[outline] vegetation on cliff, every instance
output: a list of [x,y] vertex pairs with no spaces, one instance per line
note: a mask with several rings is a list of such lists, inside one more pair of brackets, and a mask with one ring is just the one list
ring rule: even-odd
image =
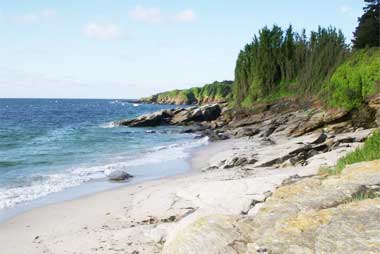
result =
[[326,96],[329,106],[336,107],[341,107],[350,110],[354,108],[358,108],[369,96],[380,92],[380,48],[372,48],[370,49],[364,49],[356,51],[341,65],[337,69],[332,76],[331,79],[326,82],[324,86],[323,91]]
[[276,25],[271,28],[264,27],[253,37],[253,41],[245,46],[238,56],[235,69],[235,81],[223,81],[183,90],[175,90],[157,94],[143,100],[152,103],[187,104],[200,104],[230,101],[233,106],[240,108],[250,108],[255,102],[263,102],[276,100],[284,97],[297,96],[317,97],[328,106],[350,110],[360,107],[369,96],[380,92],[380,21],[379,16],[380,0],[364,0],[367,5],[363,8],[364,14],[358,20],[359,24],[354,33],[353,46],[348,45],[342,32],[333,27],[324,28],[319,27],[317,31],[311,31],[308,35],[304,29],[300,32],[294,31],[291,24],[286,30]]
[[365,0],[364,15],[358,19],[359,23],[354,34],[353,49],[348,46],[341,31],[332,27],[326,28],[319,27],[317,31],[312,31],[308,37],[304,29],[301,33],[294,32],[291,25],[285,30],[275,25],[271,28],[265,27],[259,31],[258,35],[254,36],[253,41],[245,46],[238,56],[235,71],[235,82],[233,96],[234,104],[238,107],[250,107],[256,102],[271,100],[293,95],[304,96],[318,96],[330,106],[348,109],[358,108],[365,100],[369,96],[379,91],[380,81],[380,51],[379,44],[380,37],[379,0]]
[[227,101],[231,98],[232,94],[232,81],[224,81],[220,82],[216,81],[212,83],[204,85],[203,87],[195,87],[188,89],[180,90],[176,90],[160,93],[152,96],[148,98],[143,99],[144,101],[156,103],[179,104],[199,104],[208,103],[223,102]]
[[331,27],[327,28],[323,28],[319,27],[318,31],[312,32],[308,38],[304,29],[300,34],[295,32],[291,25],[286,31],[275,25],[271,28],[265,27],[259,31],[258,36],[254,36],[253,42],[245,46],[238,56],[235,72],[234,101],[236,105],[246,107],[251,106],[254,102],[262,100],[275,94],[282,95],[292,93],[314,93],[320,90],[325,80],[328,79],[336,68],[343,60],[348,53],[348,47],[345,43],[345,39],[341,31]]

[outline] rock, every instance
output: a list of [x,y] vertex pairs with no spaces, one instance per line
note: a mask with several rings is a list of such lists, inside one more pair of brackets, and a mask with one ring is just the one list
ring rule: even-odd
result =
[[[373,218],[380,214],[380,199],[363,201],[351,199],[356,196],[361,197],[367,185],[380,184],[380,161],[375,161],[356,164],[346,167],[341,176],[332,176],[327,178],[315,177],[299,180],[295,183],[280,187],[267,201],[253,220],[251,225],[256,229],[252,232],[252,242],[271,251],[270,253],[353,253],[351,252],[344,252],[345,248],[364,248],[361,253],[378,253],[380,245],[370,244],[376,242],[380,243],[380,222],[376,220],[366,220],[365,218]],[[375,230],[374,224],[378,224],[379,229]],[[329,242],[327,235],[331,237],[335,235]],[[341,225],[334,227],[329,225]],[[329,245],[328,249],[323,248]]]
[[323,131],[317,139],[310,144],[312,144],[317,145],[315,144],[320,144],[326,141],[327,137],[328,137],[324,131]]
[[224,166],[222,167],[226,169],[235,167],[242,166],[248,164],[248,162],[249,162],[247,158],[243,157],[239,158],[241,157],[235,157],[231,158],[232,159],[226,161]]
[[215,120],[220,116],[221,112],[220,106],[217,104],[213,104],[215,105],[206,105],[199,107],[194,107],[186,109],[174,115],[170,121],[171,124],[180,125],[189,124],[187,123],[196,122],[211,121]]
[[135,119],[129,120],[124,120],[119,122],[118,124],[123,126],[136,127],[154,127],[159,125],[168,124],[170,118],[172,117],[173,111],[167,110],[164,110],[150,114],[143,115]]
[[200,109],[202,113],[203,119],[203,121],[211,121],[215,120],[219,117],[221,113],[221,109],[218,103],[213,105],[206,105],[201,107]]
[[376,112],[375,117],[375,122],[378,128],[379,126],[380,128],[380,110],[379,108]]
[[229,136],[228,136],[223,133],[218,132],[211,130],[205,130],[201,132],[201,136],[199,137],[209,137],[209,140],[212,141],[217,141],[229,139]]
[[110,181],[124,181],[129,179],[133,177],[133,176],[124,171],[117,170],[112,172],[107,176]]
[[180,133],[185,134],[200,132],[206,130],[207,128],[203,126],[194,126],[196,127],[192,127],[181,131]]
[[166,110],[163,110],[149,114],[143,115],[135,119],[124,120],[117,123],[122,126],[137,127],[154,127],[160,125],[165,125],[169,124],[176,125],[187,125],[193,123],[197,123],[207,121],[213,121],[219,118],[221,114],[221,108],[218,104],[206,105],[199,107],[182,108]]
[[[263,203],[259,203],[259,210],[253,217],[217,215],[212,215],[199,219],[194,223],[184,228],[173,238],[164,244],[163,253],[168,254],[176,253],[199,254],[207,253],[212,254],[249,254],[253,253],[294,254],[335,253],[339,254],[352,253],[380,253],[380,223],[378,219],[380,215],[380,160],[355,164],[346,167],[341,175],[326,177],[318,176],[303,178],[296,175],[284,181],[284,185],[280,187]],[[244,211],[250,213],[251,205]]]
[[205,217],[198,220],[194,223],[180,231],[174,239],[165,243],[162,253],[165,254],[229,254],[244,253],[247,249],[244,243],[249,239],[249,233],[252,230],[248,224],[241,223],[238,216],[214,215],[213,216]]
[[369,107],[374,109],[376,110],[380,109],[380,93],[378,93],[372,96],[368,99],[368,105]]
[[[326,144],[324,143],[319,145],[315,145],[309,144],[294,150],[285,155],[271,160],[263,163],[258,167],[267,167],[284,164],[284,162],[289,160],[292,165],[300,165],[304,166],[307,165],[307,159],[308,159],[316,155],[320,152],[326,152],[331,148]],[[285,166],[287,165],[282,165]]]
[[298,137],[317,129],[327,124],[334,123],[338,121],[344,121],[346,116],[348,115],[348,112],[343,110],[339,110],[321,111],[321,110],[314,113],[305,121],[307,122],[301,122],[297,127],[293,129],[290,134],[295,137]]
[[264,138],[260,140],[260,145],[266,146],[270,145],[274,145],[275,143],[276,142],[269,138]]
[[264,121],[269,119],[270,117],[267,116],[263,113],[260,113],[251,115],[238,119],[234,119],[229,125],[234,128],[242,127],[256,124]]
[[339,122],[341,123],[334,124],[327,126],[328,131],[334,134],[337,134],[345,132],[351,128],[352,126],[352,125],[351,121],[345,121],[343,122]]
[[171,124],[178,125],[183,124],[188,122],[189,116],[190,113],[188,109],[186,109],[174,115],[170,121]]
[[260,131],[259,129],[246,127],[240,127],[234,131],[233,135],[237,138],[245,137],[246,136],[251,137],[258,134]]
[[267,138],[265,137],[269,137],[279,126],[280,125],[276,122],[274,122],[270,124],[269,127],[266,128],[264,132],[263,132],[261,136]]

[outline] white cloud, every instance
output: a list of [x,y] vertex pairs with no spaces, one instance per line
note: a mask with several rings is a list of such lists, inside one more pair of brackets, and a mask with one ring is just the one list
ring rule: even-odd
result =
[[133,19],[140,22],[148,23],[152,23],[175,22],[191,22],[195,20],[196,16],[193,10],[189,9],[184,10],[177,13],[166,13],[162,12],[159,8],[150,8],[139,5],[137,5],[133,10],[129,11],[129,16]]
[[351,10],[352,9],[348,6],[344,5],[339,7],[341,8],[340,9],[341,13],[345,14],[350,12]]
[[355,17],[356,15],[351,7],[346,5],[343,5],[339,7],[339,10],[342,14],[347,15],[351,17]]
[[12,20],[19,22],[27,23],[31,23],[43,20],[46,20],[54,17],[57,15],[57,11],[55,9],[47,8],[39,11],[22,14],[11,17]]
[[164,17],[160,9],[156,8],[146,8],[142,6],[139,5],[129,12],[129,15],[135,20],[148,23],[159,23],[163,21]]
[[85,26],[83,30],[84,35],[90,38],[91,38],[99,40],[113,40],[121,38],[122,34],[122,30],[121,29],[118,25],[110,23],[100,23],[92,22],[85,25]]
[[196,16],[192,9],[188,9],[183,11],[182,11],[178,13],[175,17],[176,20],[182,22],[191,22],[195,20],[196,18]]
[[51,18],[56,16],[57,15],[57,11],[54,9],[49,8],[42,10],[40,13],[41,16],[45,18]]

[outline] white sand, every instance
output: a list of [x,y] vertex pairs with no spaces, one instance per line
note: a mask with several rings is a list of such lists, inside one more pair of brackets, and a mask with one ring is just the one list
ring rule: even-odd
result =
[[[266,191],[273,191],[284,179],[296,174],[301,176],[315,174],[321,165],[333,165],[340,156],[353,148],[342,148],[312,157],[308,166],[277,168],[257,168],[253,166],[228,169],[217,169],[205,172],[199,170],[209,166],[219,165],[222,160],[229,159],[237,155],[257,158],[262,163],[285,154],[292,150],[302,146],[298,142],[309,142],[315,139],[318,133],[294,139],[289,139],[281,136],[273,137],[277,144],[270,146],[259,145],[259,139],[237,139],[215,143],[196,152],[193,161],[194,170],[188,174],[176,177],[147,182],[78,199],[32,210],[0,224],[0,254],[70,253],[74,254],[95,253],[160,253],[163,241],[170,241],[176,231],[200,217],[209,214],[238,214],[247,213],[252,216],[256,211],[249,206],[253,200],[264,200]],[[364,131],[359,135],[366,135],[369,131]],[[171,222],[174,218],[177,222]]]

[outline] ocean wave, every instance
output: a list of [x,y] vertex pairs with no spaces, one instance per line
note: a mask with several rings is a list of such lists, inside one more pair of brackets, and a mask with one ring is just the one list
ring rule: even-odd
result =
[[104,123],[99,126],[101,128],[107,129],[111,128],[118,127],[117,123],[113,121],[111,122]]
[[68,169],[59,173],[39,175],[30,176],[30,179],[24,179],[29,184],[25,184],[6,188],[0,188],[0,209],[9,208],[19,204],[29,202],[46,196],[50,194],[62,191],[69,188],[78,186],[86,182],[94,180],[105,179],[112,171],[121,170],[129,171],[134,167],[148,165],[158,163],[163,163],[166,161],[182,159],[188,158],[192,149],[207,144],[209,140],[206,138],[151,148],[133,158],[124,161],[120,161],[103,165],[91,166],[83,166]]

